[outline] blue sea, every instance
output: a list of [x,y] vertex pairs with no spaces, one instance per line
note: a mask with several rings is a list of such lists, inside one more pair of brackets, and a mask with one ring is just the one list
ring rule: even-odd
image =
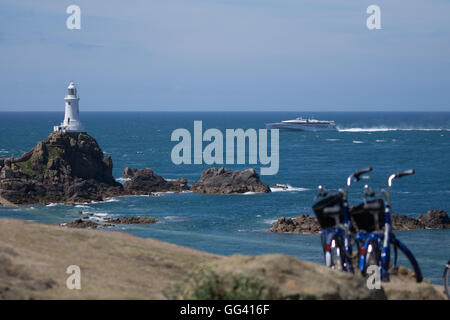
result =
[[[81,112],[81,119],[89,134],[97,140],[106,155],[111,155],[114,165],[114,177],[120,178],[124,167],[142,168],[149,167],[168,180],[186,176],[191,184],[199,178],[203,169],[210,167],[206,165],[174,165],[171,160],[171,151],[176,142],[171,141],[171,132],[178,128],[186,128],[193,134],[193,120],[203,120],[203,129],[216,128],[221,130],[239,128],[265,128],[265,123],[276,122],[301,116],[336,121],[339,132],[280,132],[280,167],[277,175],[260,177],[267,184],[288,184],[290,189],[266,194],[216,195],[203,195],[186,192],[178,194],[167,193],[152,197],[137,196],[112,198],[104,202],[74,205],[52,204],[47,206],[35,205],[18,208],[0,208],[0,217],[11,217],[51,224],[67,222],[79,217],[78,212],[91,213],[100,218],[106,216],[150,216],[159,220],[157,224],[118,226],[112,230],[127,232],[142,237],[150,237],[223,255],[281,253],[316,262],[323,262],[319,235],[278,234],[267,231],[275,220],[281,216],[294,217],[302,213],[312,214],[311,208],[318,184],[328,189],[336,189],[343,186],[348,175],[357,169],[373,166],[374,170],[367,181],[353,186],[350,192],[350,204],[360,203],[362,196],[363,184],[368,183],[375,189],[385,187],[389,173],[414,168],[417,174],[395,181],[392,191],[392,208],[394,213],[402,213],[414,217],[431,209],[443,209],[450,213],[450,113],[342,112],[337,113],[245,112]],[[63,120],[63,112],[15,113],[2,112],[0,116],[0,156],[20,155],[35,146],[37,142],[46,138],[54,126]],[[396,231],[397,236],[410,248],[418,260],[426,278],[435,283],[440,283],[445,264],[450,257],[450,230]],[[259,172],[260,165],[225,165],[230,169],[253,167]]]

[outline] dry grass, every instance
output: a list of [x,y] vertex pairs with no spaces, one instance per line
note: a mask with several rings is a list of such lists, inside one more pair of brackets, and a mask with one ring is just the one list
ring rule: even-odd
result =
[[[165,299],[163,291],[170,283],[181,279],[198,263],[216,259],[218,256],[152,239],[142,239],[123,233],[98,230],[76,230],[12,219],[0,219],[0,271],[0,298],[71,299]],[[68,265],[78,265],[81,269],[81,290],[69,290],[66,286],[66,280],[69,275],[65,273]]]

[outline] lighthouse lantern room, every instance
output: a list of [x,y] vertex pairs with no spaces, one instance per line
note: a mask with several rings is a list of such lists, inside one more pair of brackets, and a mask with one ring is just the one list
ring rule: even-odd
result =
[[85,132],[85,131],[80,121],[79,114],[79,99],[77,95],[77,90],[75,84],[71,81],[68,87],[68,92],[64,99],[65,99],[65,114],[64,121],[58,126],[54,126],[54,131],[57,132]]

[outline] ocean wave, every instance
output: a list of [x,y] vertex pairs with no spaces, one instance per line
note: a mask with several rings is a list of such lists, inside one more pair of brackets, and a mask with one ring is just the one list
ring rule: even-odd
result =
[[380,139],[378,140],[375,141],[377,142],[384,142],[386,140]]
[[114,197],[110,197],[112,198],[108,198],[103,201],[104,202],[119,202],[120,200]]
[[263,222],[263,223],[272,225],[279,220],[277,219],[265,219],[261,221]]
[[59,205],[58,203],[51,203],[47,205],[45,206],[47,207],[53,207]]
[[434,128],[396,128],[380,127],[376,127],[374,128],[338,128],[339,133],[340,132],[378,132],[397,131],[450,131],[450,129]]
[[365,142],[358,140],[353,140],[352,142],[356,144],[362,144]]
[[121,178],[116,178],[116,181],[121,182],[126,182],[132,180],[129,178],[125,178],[119,177]]
[[177,216],[165,216],[164,218],[165,220],[174,221],[184,221],[187,220],[183,217]]
[[272,192],[300,192],[309,190],[311,189],[299,187],[292,187],[291,185],[287,184],[283,186],[285,186],[288,188],[274,188],[272,187],[270,188]]
[[333,142],[338,141],[341,139],[325,139],[326,141]]
[[153,192],[152,194],[155,196],[162,196],[168,194],[172,194],[176,192],[170,191],[166,191],[164,192]]
[[85,208],[87,209],[92,208],[90,206],[81,204],[77,204],[76,206],[75,204],[75,208]]

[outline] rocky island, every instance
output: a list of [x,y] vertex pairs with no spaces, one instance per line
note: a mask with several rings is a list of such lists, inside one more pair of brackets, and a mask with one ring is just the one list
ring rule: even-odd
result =
[[156,174],[153,170],[149,168],[141,169],[134,169],[126,167],[123,174],[122,178],[129,178],[130,180],[124,183],[124,189],[126,194],[135,195],[150,195],[154,192],[180,192],[185,191],[191,189],[188,185],[188,179],[182,178],[170,181],[165,180],[164,178]]
[[116,182],[112,174],[113,163],[110,156],[104,157],[103,153],[96,140],[84,132],[52,132],[46,140],[40,142],[31,150],[16,159],[12,157],[3,161],[3,165],[0,169],[0,198],[14,204],[24,204],[41,203],[46,204],[58,202],[73,203],[78,202],[99,201],[105,198],[124,194],[122,184]]
[[200,179],[190,187],[187,179],[181,178],[174,180],[167,180],[156,174],[151,168],[139,169],[125,168],[123,178],[130,179],[123,185],[116,181],[112,174],[113,164],[110,156],[104,157],[103,152],[95,139],[84,132],[64,132],[60,131],[51,133],[48,138],[40,142],[31,150],[15,160],[14,156],[0,159],[0,205],[12,206],[39,203],[46,204],[62,202],[68,204],[96,201],[101,201],[109,197],[131,195],[152,195],[156,192],[180,192],[191,190],[196,193],[217,194],[227,194],[251,192],[271,192],[269,186],[262,182],[254,169],[250,169],[239,171],[211,168],[203,171]]
[[207,169],[202,172],[201,178],[192,185],[191,190],[196,193],[217,194],[228,194],[252,192],[265,193],[271,192],[270,187],[261,181],[256,171],[252,168],[240,171],[236,171],[228,170],[222,167],[218,169],[214,168]]

